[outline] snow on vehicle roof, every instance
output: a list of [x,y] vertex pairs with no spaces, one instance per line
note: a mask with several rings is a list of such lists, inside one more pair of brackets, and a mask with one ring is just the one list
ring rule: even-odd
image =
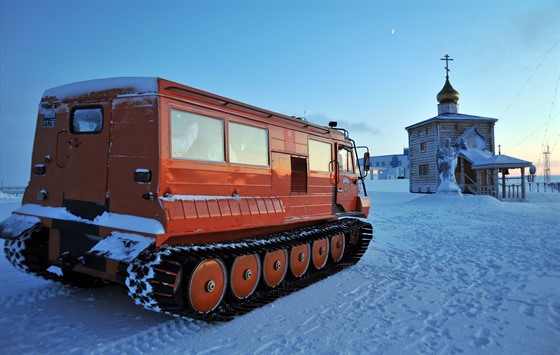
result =
[[97,79],[77,82],[48,89],[44,92],[43,97],[54,97],[61,99],[89,94],[89,93],[119,88],[120,89],[127,89],[127,94],[135,94],[156,93],[158,90],[158,78],[152,77],[115,77],[113,78]]

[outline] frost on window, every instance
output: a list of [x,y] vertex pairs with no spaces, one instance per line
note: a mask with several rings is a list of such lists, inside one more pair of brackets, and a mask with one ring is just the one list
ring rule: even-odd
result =
[[236,123],[229,123],[229,159],[231,163],[265,166],[269,166],[268,130]]
[[332,159],[331,148],[331,144],[313,140],[309,139],[309,167],[311,171],[330,172],[330,163]]
[[223,162],[225,160],[224,147],[224,124],[223,120],[208,117],[192,113],[175,110],[171,110],[171,154],[173,158],[181,159],[211,161]]
[[103,127],[103,110],[99,107],[94,108],[78,108],[73,110],[71,120],[72,133],[97,133],[101,131]]

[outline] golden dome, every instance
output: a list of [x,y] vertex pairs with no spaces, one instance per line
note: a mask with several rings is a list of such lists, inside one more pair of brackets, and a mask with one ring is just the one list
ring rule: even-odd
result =
[[446,78],[446,81],[442,89],[437,95],[437,100],[440,104],[447,103],[457,103],[460,97],[460,94],[454,89],[450,83],[448,78]]

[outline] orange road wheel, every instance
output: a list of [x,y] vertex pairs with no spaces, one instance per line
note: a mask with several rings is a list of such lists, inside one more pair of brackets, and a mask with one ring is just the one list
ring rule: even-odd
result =
[[290,270],[293,276],[299,278],[304,275],[308,268],[310,260],[310,249],[309,244],[303,244],[296,246],[292,247],[290,253]]
[[255,290],[257,286],[261,270],[260,259],[255,255],[244,255],[235,258],[232,264],[230,274],[230,291],[234,297],[240,300],[244,299],[251,295]]
[[344,253],[345,247],[345,239],[343,234],[332,236],[330,245],[331,255],[332,259],[336,262],[340,261]]
[[227,279],[226,269],[222,261],[218,259],[207,259],[198,263],[192,270],[188,284],[187,297],[190,305],[192,309],[200,313],[206,313],[211,311],[217,307],[222,300],[224,296],[226,288],[225,284]]
[[320,269],[324,267],[328,259],[329,251],[329,244],[327,239],[320,239],[313,242],[312,247],[312,259],[313,265],[316,269]]
[[284,278],[286,274],[287,268],[287,253],[284,249],[271,252],[267,252],[264,257],[263,266],[263,277],[265,284],[269,287],[273,288],[280,284]]

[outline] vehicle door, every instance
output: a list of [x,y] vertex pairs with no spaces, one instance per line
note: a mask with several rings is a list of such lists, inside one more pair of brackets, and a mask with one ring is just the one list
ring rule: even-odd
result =
[[56,164],[62,170],[61,179],[58,183],[62,187],[63,195],[63,205],[72,213],[83,218],[92,219],[96,216],[101,214],[108,209],[107,176],[108,178],[111,111],[111,102],[89,103],[85,105],[72,105],[69,112],[69,125],[60,129],[57,135],[57,149]]
[[355,160],[352,147],[341,144],[336,144],[337,154],[336,156],[338,172],[337,170],[336,189],[336,204],[342,207],[347,212],[356,210],[356,197],[358,194],[358,184],[357,186],[358,177],[355,172]]

